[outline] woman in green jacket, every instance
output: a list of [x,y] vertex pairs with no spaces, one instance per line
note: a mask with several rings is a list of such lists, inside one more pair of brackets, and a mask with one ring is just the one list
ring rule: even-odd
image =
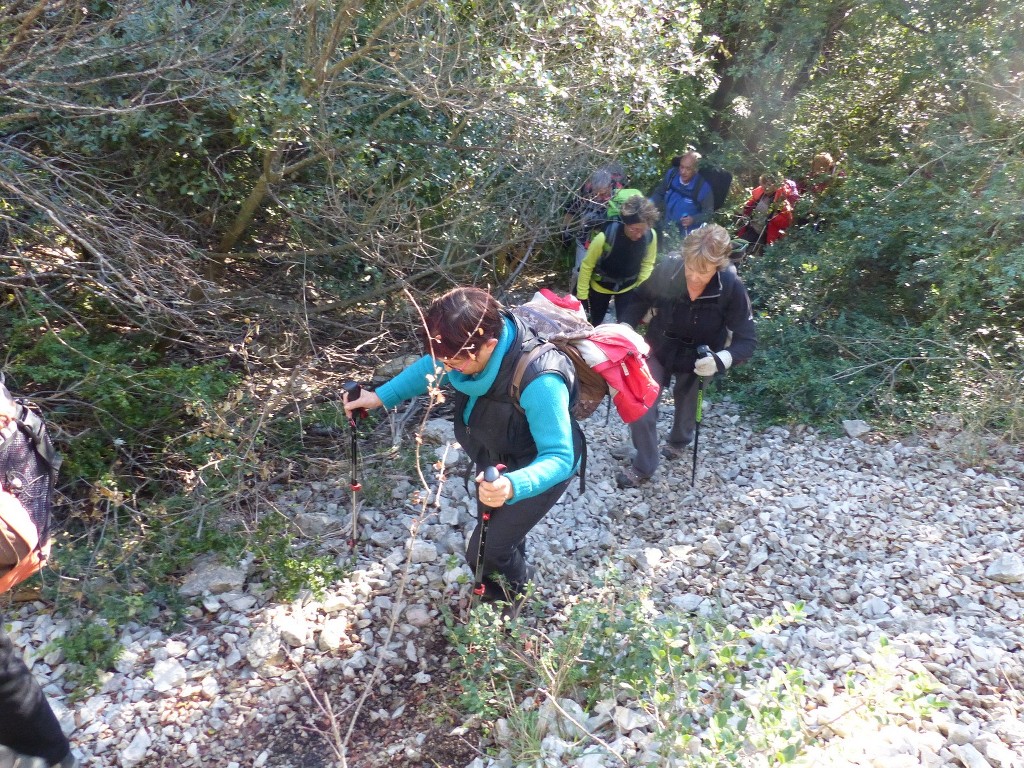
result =
[[657,236],[653,229],[660,215],[655,205],[639,193],[622,204],[618,220],[610,222],[603,231],[594,236],[581,266],[575,293],[587,310],[591,323],[596,326],[602,322],[614,297],[617,317],[623,316],[632,299],[632,292],[651,275],[657,255]]

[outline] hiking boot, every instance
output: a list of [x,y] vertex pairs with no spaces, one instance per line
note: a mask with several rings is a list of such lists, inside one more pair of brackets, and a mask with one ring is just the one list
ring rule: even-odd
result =
[[630,466],[617,474],[615,479],[617,484],[620,489],[634,488],[638,487],[649,480],[650,476],[641,475],[634,467]]
[[692,440],[682,444],[676,444],[668,443],[661,448],[661,455],[667,460],[673,461],[684,457],[687,453],[687,448],[692,442]]

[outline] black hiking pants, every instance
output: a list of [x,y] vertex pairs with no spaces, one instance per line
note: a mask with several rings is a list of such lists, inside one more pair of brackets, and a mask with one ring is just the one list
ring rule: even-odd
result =
[[24,755],[44,758],[52,764],[60,763],[70,752],[70,745],[40,687],[7,635],[0,628],[0,743]]
[[[492,511],[485,538],[483,581],[485,587],[484,600],[509,599],[522,593],[527,581],[526,540],[527,533],[553,508],[573,478],[569,478],[541,494],[512,504],[506,504]],[[471,569],[476,571],[483,512],[486,508],[477,500],[477,525],[467,545],[466,558]]]
[[615,303],[615,309],[617,321],[626,314],[628,308],[635,300],[635,288],[625,292],[616,294],[609,294],[591,290],[588,301],[590,305],[590,318],[592,325],[597,326],[603,322],[613,298]]

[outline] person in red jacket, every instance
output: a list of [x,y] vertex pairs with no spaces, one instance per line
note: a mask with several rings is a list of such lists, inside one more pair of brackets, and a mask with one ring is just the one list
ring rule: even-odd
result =
[[843,172],[837,165],[831,154],[823,152],[815,155],[812,160],[809,174],[797,180],[797,189],[801,196],[808,194],[815,195],[820,195],[826,192],[836,180],[845,176]]
[[759,186],[755,188],[743,207],[741,216],[745,217],[746,222],[737,232],[736,237],[757,245],[772,244],[783,237],[788,227],[792,225],[794,205],[799,198],[796,183],[783,177],[781,173],[769,172],[759,176]]

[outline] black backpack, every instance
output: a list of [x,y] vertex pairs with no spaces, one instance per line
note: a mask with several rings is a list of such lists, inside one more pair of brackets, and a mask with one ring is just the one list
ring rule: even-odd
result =
[[732,177],[731,173],[723,169],[712,166],[704,166],[699,171],[700,175],[707,181],[711,188],[713,196],[715,211],[719,210],[725,203],[731,187]]
[[40,570],[44,566],[49,555],[55,481],[62,459],[52,446],[42,418],[23,401],[12,397],[0,376],[0,414],[9,417],[7,425],[0,430],[0,526],[6,539],[13,543],[15,562],[0,563],[0,593],[7,591]]
[[[602,268],[615,247],[616,240],[624,225],[621,220],[616,219],[607,223],[604,229],[605,241],[602,253],[593,269],[593,273],[604,286],[616,291],[634,281],[639,277],[639,273],[613,281],[611,285],[606,285],[603,281],[607,278]],[[654,236],[652,230],[648,229],[643,238],[642,244],[644,248],[649,246]]]

